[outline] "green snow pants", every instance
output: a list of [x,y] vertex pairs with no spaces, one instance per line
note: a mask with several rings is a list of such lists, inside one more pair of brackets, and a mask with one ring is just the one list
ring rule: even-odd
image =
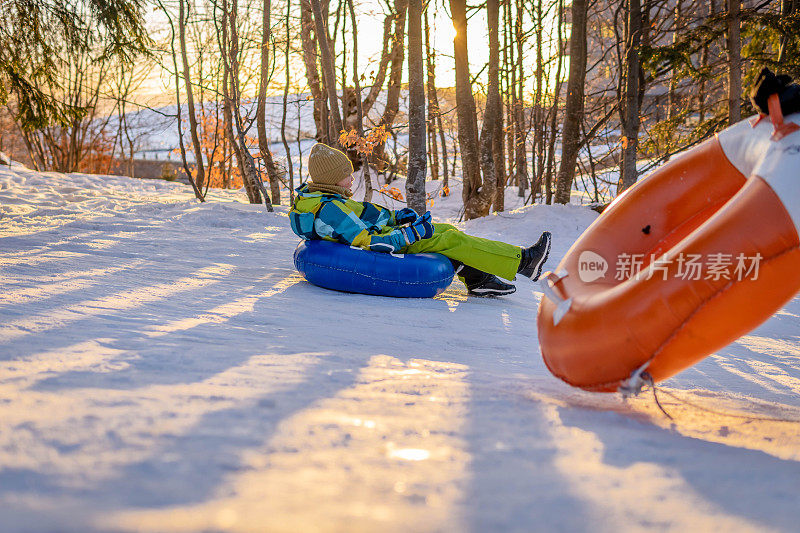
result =
[[521,256],[521,247],[501,242],[468,235],[450,224],[434,223],[434,234],[431,238],[419,240],[400,250],[401,253],[438,253],[477,269],[508,280],[513,280],[519,267]]

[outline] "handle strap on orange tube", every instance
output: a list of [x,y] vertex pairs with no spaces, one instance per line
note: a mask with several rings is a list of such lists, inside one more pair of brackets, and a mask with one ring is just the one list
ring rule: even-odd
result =
[[558,324],[571,307],[572,302],[572,298],[562,298],[555,290],[555,285],[569,274],[564,270],[557,273],[547,272],[538,282],[545,296],[556,304],[556,309],[553,315],[553,320],[554,326]]
[[773,141],[778,141],[790,134],[800,129],[800,125],[790,122],[784,122],[783,115],[780,104],[780,99],[778,94],[774,92],[768,99],[769,116],[759,112],[759,116],[751,121],[751,126],[755,127],[765,118],[769,117],[774,129],[771,139]]
[[770,140],[778,141],[788,135],[800,129],[800,125],[790,122],[784,122],[783,115],[780,103],[779,95],[777,93],[770,95],[768,101],[769,114],[774,130]]

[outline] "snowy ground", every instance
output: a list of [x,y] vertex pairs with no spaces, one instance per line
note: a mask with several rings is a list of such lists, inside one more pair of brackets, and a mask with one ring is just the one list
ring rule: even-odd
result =
[[[199,205],[181,184],[114,177],[48,174],[0,168],[0,531],[620,531],[653,530],[796,531],[800,520],[800,424],[760,418],[800,419],[800,300],[796,300],[753,333],[665,383],[660,400],[676,420],[665,419],[647,395],[625,403],[615,395],[595,395],[574,390],[550,376],[541,361],[536,334],[537,286],[526,280],[517,282],[518,293],[502,299],[469,299],[459,281],[434,300],[405,300],[337,293],[308,285],[293,269],[291,257],[298,240],[289,230],[285,206],[268,215],[263,207],[241,204],[242,193],[216,193],[212,201]],[[528,245],[546,228],[555,234],[550,269],[596,214],[580,206],[535,206],[514,210],[517,198],[509,191],[508,212],[461,225],[471,233]],[[457,216],[458,197],[434,202],[434,215],[441,220]]]

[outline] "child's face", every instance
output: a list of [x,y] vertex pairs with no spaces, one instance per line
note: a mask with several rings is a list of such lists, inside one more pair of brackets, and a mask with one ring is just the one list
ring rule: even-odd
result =
[[350,175],[349,175],[337,184],[337,185],[347,189],[351,189],[350,188],[352,184],[353,180],[352,174]]

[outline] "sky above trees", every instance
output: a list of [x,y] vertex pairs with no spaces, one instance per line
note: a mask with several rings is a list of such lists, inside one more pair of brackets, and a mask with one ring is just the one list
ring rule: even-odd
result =
[[[366,78],[361,87],[369,86],[370,76],[380,58],[382,43],[383,21],[387,9],[385,3],[378,0],[355,0],[359,48],[359,65]],[[454,87],[453,39],[455,34],[447,2],[432,1],[429,7],[429,16],[434,45],[437,57],[436,66],[437,85],[444,87]],[[486,83],[486,72],[481,68],[488,62],[488,34],[485,10],[481,9],[471,12],[468,26],[469,58],[473,75],[478,74],[476,81],[482,84]],[[155,68],[140,89],[140,95],[155,98],[164,97],[167,102],[171,101],[174,79],[169,69]],[[158,8],[149,12],[146,18],[147,27],[156,40],[165,38],[170,34],[164,13]],[[305,74],[301,58],[295,54],[291,62],[292,76],[301,81]],[[278,24],[284,15],[286,5],[280,1],[273,6],[273,24]],[[282,88],[277,84],[269,93],[275,95],[282,93]],[[283,68],[282,59],[278,53],[276,71]],[[402,82],[407,83],[408,74],[404,70]],[[283,76],[277,74],[273,77],[281,81]],[[352,50],[347,51],[350,58]],[[177,6],[174,10],[177,18]],[[347,32],[351,32],[348,23]],[[256,6],[254,13],[259,12]],[[337,53],[342,51],[340,46]]]

